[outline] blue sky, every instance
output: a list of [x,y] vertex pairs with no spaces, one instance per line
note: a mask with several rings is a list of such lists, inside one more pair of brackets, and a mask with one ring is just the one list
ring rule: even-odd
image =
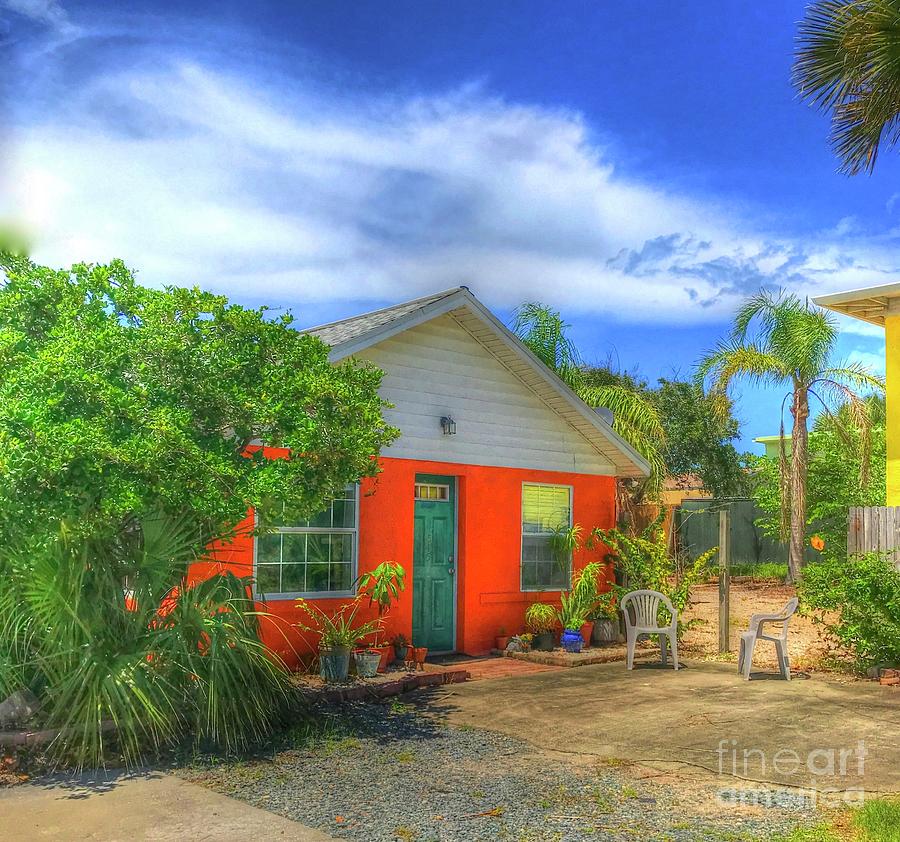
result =
[[[886,152],[874,176],[841,177],[827,144],[828,121],[797,101],[789,83],[793,37],[802,2],[445,2],[178,3],[132,2],[114,12],[100,3],[0,0],[4,87],[0,216],[18,219],[33,235],[35,259],[54,264],[122,257],[149,283],[199,283],[244,303],[291,307],[301,324],[312,324],[464,283],[505,319],[522,300],[541,300],[562,309],[586,358],[637,369],[645,378],[689,374],[694,362],[722,335],[740,298],[766,284],[807,295],[894,281],[900,269],[900,162]],[[782,395],[743,388],[737,393],[745,441],[777,430]],[[839,352],[883,369],[883,338],[875,328],[844,320]]]

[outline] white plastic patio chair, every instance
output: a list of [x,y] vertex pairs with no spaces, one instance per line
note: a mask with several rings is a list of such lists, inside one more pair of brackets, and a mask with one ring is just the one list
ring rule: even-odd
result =
[[[741,634],[738,664],[738,672],[742,674],[745,680],[749,680],[754,650],[757,642],[762,640],[774,642],[778,660],[780,673],[785,680],[790,680],[790,665],[787,644],[788,629],[790,620],[798,608],[799,600],[795,597],[788,601],[779,613],[756,613],[750,618],[749,630]],[[763,627],[767,624],[776,625],[781,624],[781,631],[771,635],[763,634]]]
[[[620,609],[625,616],[627,653],[626,664],[628,670],[633,670],[633,665],[635,648],[638,638],[644,635],[655,634],[659,636],[662,664],[667,665],[667,639],[671,646],[675,671],[679,669],[677,642],[677,613],[670,599],[660,592],[649,590],[636,590],[625,595],[621,600]],[[668,626],[659,626],[658,614],[661,602],[668,610],[672,620]]]

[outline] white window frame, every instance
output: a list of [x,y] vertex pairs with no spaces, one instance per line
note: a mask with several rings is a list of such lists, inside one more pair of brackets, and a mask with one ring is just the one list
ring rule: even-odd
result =
[[563,593],[571,587],[573,560],[570,554],[569,567],[569,583],[568,587],[552,588],[541,587],[535,588],[525,588],[523,573],[525,561],[523,557],[523,549],[525,533],[524,528],[524,499],[526,486],[539,486],[568,489],[569,501],[568,505],[569,517],[568,529],[572,527],[574,514],[573,510],[574,496],[574,486],[561,483],[551,483],[531,481],[522,481],[520,499],[520,561],[519,568],[520,592],[527,593]]
[[[352,527],[278,527],[272,530],[272,534],[351,534],[351,587],[347,590],[334,591],[280,592],[272,593],[259,591],[257,587],[258,553],[259,534],[253,534],[253,595],[255,599],[270,601],[305,599],[351,598],[356,596],[357,590],[359,544],[360,494],[360,486],[358,482],[352,484],[354,489],[354,523]],[[254,525],[258,530],[259,522],[258,513],[254,511]]]

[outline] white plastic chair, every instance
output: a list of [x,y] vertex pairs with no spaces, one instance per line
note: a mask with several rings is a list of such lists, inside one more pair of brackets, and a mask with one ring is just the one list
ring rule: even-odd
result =
[[[660,592],[649,590],[637,590],[627,594],[621,599],[620,609],[625,616],[627,652],[626,665],[628,670],[632,670],[636,643],[641,635],[655,634],[659,636],[662,664],[667,665],[667,638],[671,646],[675,671],[679,669],[677,642],[677,613],[670,599]],[[663,627],[659,627],[658,614],[661,602],[667,608],[671,616],[670,625]],[[630,606],[634,616],[634,620],[628,610]]]
[[[796,611],[800,601],[795,597],[788,601],[780,612],[772,614],[759,613],[752,616],[750,620],[749,630],[741,634],[741,638],[738,662],[738,672],[742,674],[745,680],[749,680],[752,664],[752,659],[756,643],[761,640],[770,641],[774,643],[778,660],[780,673],[784,679],[790,681],[790,665],[787,647],[787,638],[790,619]],[[781,632],[773,635],[762,634],[764,624],[781,625]]]

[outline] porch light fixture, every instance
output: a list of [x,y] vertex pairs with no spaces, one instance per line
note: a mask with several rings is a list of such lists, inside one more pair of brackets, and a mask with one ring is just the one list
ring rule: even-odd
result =
[[443,416],[440,420],[441,429],[444,435],[456,435],[456,423],[452,417],[448,416]]

